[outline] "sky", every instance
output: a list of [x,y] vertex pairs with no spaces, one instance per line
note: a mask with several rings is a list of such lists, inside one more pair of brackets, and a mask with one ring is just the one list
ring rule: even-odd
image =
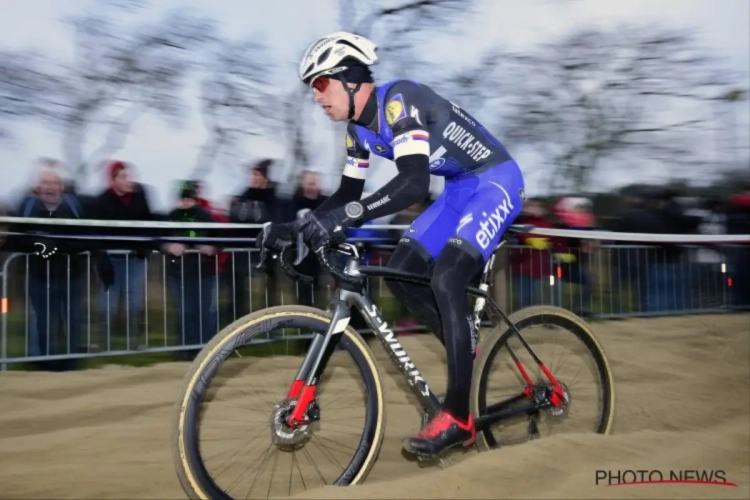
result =
[[[417,50],[435,60],[435,64],[458,67],[471,61],[485,50],[497,46],[515,50],[523,50],[582,26],[610,27],[625,22],[642,21],[695,30],[701,43],[722,57],[727,67],[743,75],[744,82],[750,82],[750,0],[630,0],[626,2],[610,0],[477,0],[477,11],[457,25],[447,18],[445,23],[453,28],[451,33],[437,32]],[[215,18],[223,36],[236,39],[260,35],[273,50],[274,63],[289,71],[291,83],[296,76],[296,65],[303,50],[314,39],[339,28],[339,0],[252,0],[158,0],[141,15],[155,18],[169,8],[191,6]],[[152,187],[153,204],[161,210],[173,204],[174,180],[189,175],[206,132],[200,117],[196,89],[191,89],[185,94],[192,109],[180,127],[171,126],[158,117],[145,115],[137,120],[125,145],[115,156],[136,164],[140,180]],[[1,0],[3,14],[0,18],[0,48],[7,50],[36,49],[62,62],[72,57],[71,33],[61,20],[64,16],[81,12],[92,0]],[[0,142],[0,197],[8,197],[28,184],[33,175],[34,160],[41,156],[63,158],[60,131],[29,123],[12,127],[14,141]],[[236,193],[245,181],[240,166],[266,156],[285,162],[284,141],[269,134],[246,141],[242,147],[248,157],[222,163],[207,180],[209,198],[223,206],[230,194]],[[327,192],[336,187],[338,176],[326,175],[340,157],[334,154],[336,141],[342,142],[320,110],[315,110],[313,136],[320,155],[313,159],[313,168],[322,174]],[[527,178],[527,192],[532,196],[542,189],[542,180],[533,167],[539,158],[531,152],[523,151],[515,155]],[[396,172],[394,164],[383,160],[374,160],[366,189],[372,190],[386,183]],[[643,180],[628,172],[619,172],[606,180],[613,186]],[[739,135],[750,137],[750,112],[737,115]],[[102,140],[104,129],[92,131],[85,146],[86,152],[92,152]],[[91,189],[99,187],[102,179],[91,178]]]

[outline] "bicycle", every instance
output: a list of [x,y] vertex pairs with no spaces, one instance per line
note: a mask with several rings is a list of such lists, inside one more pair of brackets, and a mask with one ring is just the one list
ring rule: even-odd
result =
[[[285,397],[273,406],[264,400],[272,408],[268,427],[273,439],[263,458],[263,464],[269,461],[272,449],[276,460],[290,461],[289,488],[291,494],[295,461],[303,484],[307,488],[300,466],[305,456],[314,465],[331,457],[333,452],[316,459],[306,449],[326,426],[325,405],[318,403],[318,396],[327,394],[327,385],[319,386],[327,369],[336,371],[340,365],[328,365],[334,352],[352,357],[364,388],[365,415],[362,434],[348,462],[341,466],[343,470],[331,483],[340,486],[359,484],[365,480],[375,463],[382,444],[385,431],[385,403],[381,370],[368,344],[349,324],[352,306],[360,311],[409,385],[424,411],[424,421],[439,410],[440,402],[364,287],[366,278],[375,277],[429,284],[428,278],[385,268],[360,265],[356,246],[344,243],[316,254],[323,268],[337,279],[338,285],[328,310],[296,305],[271,307],[249,314],[223,329],[203,349],[186,374],[174,414],[173,452],[176,471],[185,493],[191,498],[233,498],[215,483],[220,473],[209,474],[199,445],[201,401],[209,395],[208,387],[220,365],[229,358],[233,350],[277,326],[287,328],[299,326],[317,329],[302,362],[289,361],[296,374]],[[476,298],[473,321],[479,326],[484,312],[503,321],[478,341],[471,392],[471,409],[477,430],[476,446],[481,451],[498,447],[498,440],[492,430],[493,425],[517,419],[529,439],[539,436],[540,419],[547,418],[552,426],[569,416],[573,396],[567,380],[558,380],[520,332],[528,327],[540,325],[561,327],[580,341],[593,362],[597,388],[597,408],[592,431],[603,434],[610,432],[613,418],[614,388],[608,361],[597,339],[583,320],[565,309],[547,306],[536,306],[522,309],[508,316],[499,308],[488,294],[495,254],[483,268],[478,288],[468,287],[468,293]],[[521,388],[509,398],[490,404],[487,399],[487,386],[491,364],[502,348],[507,348],[516,371],[510,371],[521,380]],[[543,374],[535,381],[529,374],[529,366],[520,361],[522,350],[511,348],[510,339],[518,339]],[[310,277],[298,274],[285,251],[278,255],[281,267],[295,280],[309,281]],[[347,258],[343,271],[338,270],[329,257],[335,253]],[[529,231],[533,226],[512,226],[497,248],[507,243],[507,234]],[[269,368],[275,370],[288,359],[279,357]],[[275,484],[272,472],[267,495]],[[253,483],[253,489],[261,475],[260,470]]]

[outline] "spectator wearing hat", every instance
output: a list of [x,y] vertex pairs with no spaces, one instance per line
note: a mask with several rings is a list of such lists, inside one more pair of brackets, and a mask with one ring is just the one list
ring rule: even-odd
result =
[[[266,290],[267,296],[255,293],[256,297],[260,296],[263,300],[255,307],[264,307],[278,302],[275,263],[269,258],[264,268],[266,279],[258,279],[261,273],[251,273],[250,265],[256,266],[259,253],[255,251],[251,241],[247,245],[243,245],[243,251],[235,251],[226,265],[223,277],[225,286],[230,290],[230,299],[225,310],[221,312],[222,323],[226,324],[249,313],[251,309],[248,287],[255,282],[260,290]],[[230,203],[230,222],[246,224],[262,224],[266,222],[277,222],[279,207],[274,185],[269,178],[269,171],[273,161],[266,158],[249,168],[249,185],[240,195],[233,197]],[[260,229],[246,229],[233,232],[232,236],[238,238],[255,238]],[[250,281],[251,275],[257,278]],[[246,252],[250,251],[249,257]]]
[[[217,282],[217,264],[216,257],[218,250],[215,246],[200,239],[215,236],[215,230],[190,228],[172,231],[172,235],[182,241],[171,241],[161,244],[161,251],[167,256],[165,264],[168,284],[178,314],[179,334],[184,346],[196,346],[206,344],[218,331],[216,312],[217,308],[216,286]],[[207,223],[213,222],[211,214],[200,205],[196,185],[188,181],[181,184],[178,193],[178,205],[168,214],[168,220],[174,222]],[[185,353],[185,360],[193,360],[200,349],[191,349]]]
[[[125,315],[127,319],[125,329],[130,339],[124,347],[132,349],[145,345],[145,338],[139,336],[139,325],[145,305],[145,259],[157,248],[155,244],[149,242],[117,241],[110,244],[111,248],[130,249],[129,253],[110,253],[109,258],[99,259],[96,266],[102,285],[100,308],[101,319],[100,338],[101,345],[92,345],[92,349],[111,350],[112,336],[117,330],[113,321],[116,316],[120,299],[124,300]],[[156,219],[151,209],[147,194],[144,187],[133,179],[133,166],[121,160],[107,161],[106,170],[108,174],[109,186],[97,198],[94,204],[96,218],[105,220],[134,221],[152,221]],[[117,228],[105,227],[100,230],[104,235],[131,237],[144,235],[144,231],[133,228]]]

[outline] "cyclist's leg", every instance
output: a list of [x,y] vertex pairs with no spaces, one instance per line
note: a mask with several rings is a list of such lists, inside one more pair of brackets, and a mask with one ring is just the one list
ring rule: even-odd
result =
[[[435,258],[440,252],[458,224],[463,208],[473,194],[473,185],[467,187],[447,182],[446,188],[436,201],[421,214],[404,234],[388,262],[388,267],[430,277],[435,262]],[[433,292],[430,287],[413,283],[399,282],[386,280],[387,285],[402,304],[406,306],[418,321],[429,329],[444,343],[440,320]],[[472,183],[477,183],[475,178]]]
[[443,407],[444,411],[415,438],[408,440],[405,444],[407,450],[415,453],[438,454],[458,443],[471,441],[474,434],[473,423],[470,418],[469,403],[473,363],[471,344],[473,321],[465,290],[471,280],[481,269],[496,248],[504,232],[520,213],[522,206],[523,177],[515,162],[507,162],[479,175],[480,183],[464,210],[460,219],[461,223],[454,227],[453,233],[437,258],[432,276],[432,289],[440,316],[444,335],[448,362],[448,388]]

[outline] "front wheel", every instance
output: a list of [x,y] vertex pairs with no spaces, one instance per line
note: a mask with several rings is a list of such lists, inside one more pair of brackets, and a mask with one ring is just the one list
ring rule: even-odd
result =
[[[350,326],[345,329],[317,384],[315,400],[310,404],[306,425],[287,427],[287,418],[297,400],[290,396],[290,389],[305,357],[300,348],[306,346],[306,340],[289,334],[296,332],[326,334],[332,317],[324,311],[304,306],[282,306],[265,309],[241,318],[225,328],[204,347],[187,372],[175,409],[172,445],[175,467],[180,483],[189,498],[222,499],[285,496],[328,484],[347,485],[362,483],[375,463],[385,431],[385,408],[381,374],[371,351],[362,337]],[[223,420],[227,427],[212,427],[208,422],[213,419]],[[247,375],[253,367],[257,373]]]
[[475,360],[471,402],[473,414],[478,417],[488,417],[493,423],[477,433],[477,444],[481,450],[517,444],[547,435],[574,432],[608,433],[612,426],[614,411],[614,391],[612,375],[607,358],[597,338],[582,319],[565,309],[549,306],[534,306],[517,311],[508,318],[521,335],[517,334],[509,327],[497,327],[488,333],[480,344],[479,354]]

